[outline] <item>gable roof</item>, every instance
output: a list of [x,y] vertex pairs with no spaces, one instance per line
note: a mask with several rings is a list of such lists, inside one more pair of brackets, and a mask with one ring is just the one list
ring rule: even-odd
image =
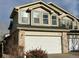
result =
[[72,17],[76,18],[78,22],[79,20],[79,18],[75,16],[74,16],[70,13],[57,5],[51,2],[47,4],[50,6],[53,6],[65,13],[71,16]]
[[[30,6],[38,4],[42,4],[47,7],[48,10],[48,8],[56,12],[59,12],[57,11],[50,6],[54,6],[56,8],[69,15],[69,17],[74,18],[78,21],[79,21],[79,18],[78,18],[74,16],[68,12],[66,11],[62,8],[53,3],[49,2],[51,3],[47,4],[45,2],[41,1],[37,1],[32,3],[22,5],[20,6],[16,6],[13,10],[11,14],[10,18],[12,18],[14,14],[18,12],[18,9],[24,8]],[[41,7],[43,7],[42,5]]]
[[31,3],[25,4],[20,6],[16,6],[15,9],[18,9],[30,6],[32,5],[41,4],[45,5],[45,6],[50,8],[46,3],[41,0],[39,1],[38,1]]
[[[28,4],[24,4],[24,5],[18,6],[13,9],[12,13],[11,13],[11,16],[10,16],[11,19],[13,17],[13,14],[15,14],[16,12],[18,12],[18,9],[24,8],[29,6],[36,5],[36,4],[39,4],[42,5],[42,6],[39,6],[43,8],[44,7],[45,9],[49,10],[50,12],[51,8],[45,2],[42,1],[37,1],[38,2],[28,3]],[[47,7],[46,9],[45,7]],[[43,6],[43,5],[45,5]],[[46,6],[44,7],[44,6]]]

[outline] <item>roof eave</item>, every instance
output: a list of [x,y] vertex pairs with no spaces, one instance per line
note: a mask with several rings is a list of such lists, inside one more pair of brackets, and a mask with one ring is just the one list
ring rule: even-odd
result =
[[78,21],[79,18],[75,16],[74,16],[67,11],[55,4],[51,2],[49,2],[48,5],[53,5],[59,9],[67,14],[68,14],[76,19],[77,19],[78,22],[79,20]]
[[18,9],[16,8],[14,8],[10,16],[11,20],[12,19],[14,15],[18,12]]
[[24,7],[35,4],[42,2],[45,3],[41,0],[39,1],[38,1],[26,4],[19,6],[14,7],[17,9],[23,8],[21,7]]

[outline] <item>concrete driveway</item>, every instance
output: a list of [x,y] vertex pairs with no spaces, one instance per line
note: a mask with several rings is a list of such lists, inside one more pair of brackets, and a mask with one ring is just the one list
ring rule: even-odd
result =
[[53,55],[48,55],[49,58],[79,58],[79,56],[78,55],[70,54],[51,54]]

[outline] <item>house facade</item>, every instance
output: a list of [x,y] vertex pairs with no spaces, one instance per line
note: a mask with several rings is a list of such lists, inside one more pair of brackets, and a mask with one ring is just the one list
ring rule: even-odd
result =
[[[49,54],[55,54],[68,53],[70,51],[74,50],[78,50],[79,48],[79,43],[78,45],[79,37],[79,19],[63,9],[52,3],[48,3],[48,4],[42,1],[38,1],[36,2],[30,3],[23,5],[15,7],[12,12],[10,18],[13,20],[10,23],[9,29],[10,31],[10,36],[8,44],[8,46],[15,56],[15,50],[16,52],[18,48],[18,53],[17,55],[21,54],[21,52],[25,52],[24,53],[27,51],[35,49],[40,49],[41,47],[41,49],[46,51]],[[10,51],[9,53],[11,53]]]

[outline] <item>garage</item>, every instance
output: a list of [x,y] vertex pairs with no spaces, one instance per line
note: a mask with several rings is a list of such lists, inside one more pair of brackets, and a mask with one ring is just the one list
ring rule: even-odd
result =
[[42,48],[40,49],[44,50],[49,54],[62,53],[61,48],[61,37],[57,37],[47,36],[25,36],[25,46],[24,51],[27,51],[32,50],[38,48],[36,49]]

